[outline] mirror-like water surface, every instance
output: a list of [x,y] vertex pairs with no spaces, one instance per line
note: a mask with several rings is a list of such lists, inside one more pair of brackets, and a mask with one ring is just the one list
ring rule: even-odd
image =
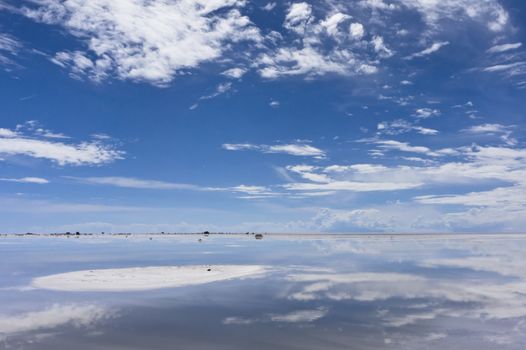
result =
[[417,235],[287,236],[267,235],[260,241],[249,235],[182,235],[154,236],[82,236],[78,238],[61,236],[0,236],[0,349],[349,349],[525,349],[526,343],[526,237],[519,235],[463,235],[433,236]]

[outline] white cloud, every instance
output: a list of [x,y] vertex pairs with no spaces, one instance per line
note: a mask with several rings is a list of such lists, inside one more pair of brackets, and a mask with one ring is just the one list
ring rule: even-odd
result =
[[383,58],[387,58],[393,56],[393,51],[386,47],[384,40],[381,36],[374,36],[371,42],[375,51],[379,54],[379,56]]
[[496,45],[487,50],[488,53],[499,53],[508,51],[520,48],[522,45],[522,43],[518,42],[516,43],[511,43]]
[[0,178],[0,181],[23,183],[42,184],[46,184],[50,182],[46,179],[38,177],[24,177],[22,178]]
[[418,108],[420,109],[416,109],[414,116],[417,118],[426,119],[432,117],[438,116],[441,114],[439,110],[438,109],[424,108]]
[[276,108],[280,106],[280,102],[276,100],[271,100],[273,101],[270,101],[269,105],[274,108]]
[[259,150],[259,146],[251,144],[223,144],[222,147],[227,150],[231,151],[250,150]]
[[430,156],[437,156],[446,155],[435,151],[433,151],[427,147],[421,146],[413,146],[406,142],[402,142],[393,140],[380,140],[373,142],[383,149],[392,150],[396,150],[404,152],[424,154]]
[[101,307],[94,305],[62,304],[56,304],[48,308],[38,311],[34,311],[16,315],[0,315],[0,335],[8,336],[24,332],[47,330],[51,330],[60,326],[88,327],[92,326],[97,322],[110,318],[113,315],[105,309]]
[[498,32],[504,30],[508,23],[509,15],[499,2],[498,0],[482,0],[478,1],[466,0],[401,0],[395,3],[388,3],[383,0],[362,0],[360,3],[361,6],[388,12],[396,11],[405,8],[417,11],[427,25],[430,31],[441,31],[444,20],[452,20],[461,22],[467,19],[478,22],[486,26],[488,30]]
[[[262,77],[272,79],[284,76],[304,75],[311,76],[318,76],[332,73],[342,75],[346,75],[350,74],[349,69],[353,67],[354,59],[353,54],[347,50],[343,50],[326,54],[322,53],[317,49],[311,46],[306,46],[302,48],[281,47],[271,54],[264,54],[259,58],[260,68],[259,72]],[[363,71],[364,74],[373,73],[376,71]],[[356,66],[354,71],[359,71]]]
[[313,11],[312,6],[306,3],[294,3],[288,10],[283,26],[287,31],[283,34],[276,34],[274,39],[258,57],[255,65],[259,73],[263,78],[274,79],[281,77],[302,75],[308,78],[330,74],[344,75],[373,74],[377,72],[378,58],[387,58],[393,53],[382,43],[380,36],[371,43],[378,53],[372,55],[366,44],[359,40],[365,33],[362,23],[349,23],[352,16],[343,12],[329,12],[322,18],[317,18]]
[[302,310],[293,311],[289,313],[285,314],[268,314],[258,318],[228,317],[223,319],[222,323],[226,325],[250,325],[256,323],[266,323],[270,322],[285,323],[309,323],[314,322],[324,317],[328,314],[328,309],[324,307],[321,307],[316,309]]
[[307,310],[301,310],[295,311],[285,314],[274,314],[270,316],[270,320],[273,322],[299,323],[308,323],[313,322],[326,316],[328,312],[328,308],[317,308],[319,309]]
[[420,134],[427,135],[435,135],[439,133],[438,130],[427,128],[421,126],[415,125],[407,121],[400,119],[389,122],[382,122],[377,124],[378,134],[395,135],[406,133],[412,131],[414,131]]
[[67,178],[84,184],[110,186],[135,189],[162,190],[178,190],[195,191],[218,192],[229,192],[241,195],[239,198],[248,199],[255,199],[275,197],[281,194],[272,191],[271,189],[263,186],[245,185],[239,185],[231,187],[208,187],[191,184],[180,183],[147,179],[143,179],[131,177],[114,176],[100,177],[74,177],[68,176]]
[[465,132],[473,134],[481,134],[498,135],[502,141],[508,145],[517,145],[517,140],[511,137],[513,127],[501,125],[502,124],[497,124],[485,123],[487,124],[475,125],[470,127],[464,130]]
[[15,131],[8,129],[4,128],[0,128],[0,137],[5,138],[11,138],[19,136],[19,134]]
[[277,4],[274,2],[269,2],[264,6],[261,8],[266,11],[271,11],[275,8]]
[[223,144],[222,147],[227,150],[233,151],[248,150],[253,150],[258,151],[264,153],[280,153],[287,154],[295,156],[308,156],[316,158],[324,158],[326,155],[324,151],[308,144],[300,143],[295,144],[288,144],[266,145],[242,144]]
[[354,22],[356,23],[351,23],[349,27],[349,31],[351,35],[354,39],[358,40],[362,39],[365,34],[365,30],[363,25],[360,23]]
[[272,145],[267,147],[264,151],[266,153],[282,153],[297,156],[311,156],[317,158],[325,158],[325,152],[315,147],[305,144],[282,144],[280,145]]
[[518,61],[518,62],[498,64],[486,67],[481,70],[485,72],[496,73],[502,73],[508,76],[513,76],[522,75],[526,74],[526,61]]
[[20,49],[21,45],[19,41],[17,39],[10,35],[5,33],[0,33],[0,50],[2,51],[6,51],[12,53],[16,53]]
[[507,12],[497,0],[482,0],[478,1],[466,0],[400,0],[401,5],[418,11],[431,29],[435,31],[441,29],[441,22],[445,19],[460,21],[467,19],[473,20],[485,25],[490,31],[502,31],[506,26],[510,17]]
[[309,4],[304,2],[292,4],[289,8],[285,18],[284,27],[293,31],[302,33],[306,25],[311,18],[312,14],[312,6]]
[[249,325],[254,323],[258,321],[257,319],[245,318],[233,316],[231,317],[226,317],[226,318],[222,320],[222,323],[226,325]]
[[346,20],[351,18],[351,16],[340,12],[338,12],[328,17],[324,20],[320,22],[320,24],[326,31],[330,36],[337,36],[340,34],[340,30],[339,25]]
[[[526,155],[525,150],[502,147],[483,147],[477,146],[435,150],[421,146],[413,146],[407,143],[390,140],[374,140],[374,144],[382,149],[421,154],[435,159],[417,158],[419,166],[407,165],[388,166],[377,164],[330,165],[326,166],[298,165],[285,167],[288,173],[288,183],[280,186],[287,192],[327,196],[343,192],[396,191],[418,189],[429,191],[440,185],[454,185],[474,186],[478,184],[493,185],[495,190],[454,195],[424,195],[414,198],[415,202],[433,205],[457,205],[482,207],[491,205],[500,209],[508,209],[509,213],[496,220],[500,222],[512,220],[511,218],[526,214],[526,202],[520,198],[526,198],[525,191],[526,166],[524,162]],[[365,222],[367,218],[376,223],[386,214],[372,207],[365,211],[344,212],[354,218],[358,215]],[[444,226],[446,222],[457,225],[461,220],[461,212],[457,215],[443,215],[431,210],[434,222]],[[395,227],[402,227],[406,219],[411,223],[413,219],[397,214],[400,220]],[[456,160],[440,163],[444,156],[454,156]],[[482,212],[471,211],[472,223]],[[498,214],[494,212],[487,215],[493,217]],[[294,180],[297,175],[302,180]],[[404,159],[413,160],[412,158],[402,157]]]
[[[27,136],[13,131],[7,135],[4,130],[3,134],[8,136],[0,136],[0,155],[7,156],[26,156],[30,157],[50,160],[62,165],[99,165],[112,162],[122,158],[124,152],[117,150],[110,146],[96,141],[86,142],[82,142],[78,144],[50,141],[45,139],[39,139],[34,136]],[[48,138],[49,135],[42,135]]]
[[201,95],[200,100],[205,100],[214,98],[223,94],[229,91],[232,87],[232,83],[228,82],[226,83],[221,83],[217,85],[214,92],[208,95],[202,96]]
[[250,20],[239,11],[245,2],[234,0],[203,1],[183,0],[175,2],[160,0],[147,1],[115,0],[94,0],[87,3],[75,1],[43,0],[23,9],[23,13],[28,17],[41,22],[60,25],[84,43],[86,50],[58,52],[53,59],[55,63],[69,67],[76,76],[88,76],[95,80],[102,80],[109,76],[124,79],[149,82],[153,84],[162,85],[171,81],[179,72],[198,67],[201,63],[218,59],[228,50],[229,43],[244,41],[261,41],[259,30],[251,24]]
[[222,74],[228,77],[236,79],[240,79],[246,72],[247,71],[245,68],[241,68],[237,67],[236,68],[232,68],[222,72]]
[[422,186],[422,183],[400,182],[366,182],[338,181],[332,181],[327,183],[292,183],[283,185],[284,188],[291,191],[311,191],[322,192],[326,194],[331,194],[335,191],[369,192],[382,191],[391,191],[413,189]]
[[450,45],[449,44],[448,40],[443,42],[438,42],[434,43],[429,47],[419,52],[413,54],[407,57],[407,59],[410,59],[422,57],[430,55],[436,52],[446,45]]
[[121,177],[114,176],[110,177],[68,177],[68,178],[82,183],[98,185],[108,185],[126,188],[145,189],[168,190],[199,190],[200,188],[194,185],[152,180],[148,180],[129,177]]
[[[382,166],[364,165],[359,164],[345,167],[339,166],[331,166],[324,169],[319,167],[310,166],[304,165],[287,167],[287,170],[310,182],[292,182],[281,186],[289,191],[298,191],[330,195],[337,191],[369,192],[378,191],[388,191],[409,189],[421,187],[422,183],[418,181],[409,181],[399,178],[393,178],[393,180],[385,178],[374,178],[368,179],[370,174],[388,169]],[[348,177],[342,177],[341,173],[350,171],[368,175],[360,178]]]
[[471,192],[466,194],[452,195],[435,195],[419,196],[414,199],[418,202],[428,204],[455,205],[482,207],[513,208],[526,208],[526,186],[522,185],[515,185],[517,186],[503,187],[499,187],[489,191],[477,192]]
[[0,33],[0,66],[4,66],[4,69],[10,70],[10,67],[16,67],[19,65],[12,59],[18,54],[22,47],[22,45],[16,38],[11,35],[4,33]]

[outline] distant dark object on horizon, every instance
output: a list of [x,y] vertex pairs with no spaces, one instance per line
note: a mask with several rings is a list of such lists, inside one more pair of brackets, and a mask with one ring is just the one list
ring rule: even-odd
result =
[[255,238],[259,240],[263,239],[263,234],[257,234],[256,233]]

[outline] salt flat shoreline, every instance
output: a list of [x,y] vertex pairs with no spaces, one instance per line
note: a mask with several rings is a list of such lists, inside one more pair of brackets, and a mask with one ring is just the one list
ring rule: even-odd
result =
[[6,233],[0,234],[0,239],[19,238],[46,238],[85,239],[89,238],[98,239],[102,238],[111,239],[136,239],[149,240],[172,239],[195,239],[197,240],[229,238],[241,239],[276,240],[349,240],[356,239],[379,240],[420,240],[445,239],[449,240],[474,238],[495,240],[504,239],[526,239],[526,233],[212,233],[214,232],[206,233],[199,233],[77,233]]

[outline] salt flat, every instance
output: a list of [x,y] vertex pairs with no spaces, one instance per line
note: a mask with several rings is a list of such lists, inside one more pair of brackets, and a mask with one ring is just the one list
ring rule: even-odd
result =
[[31,286],[35,288],[62,291],[80,291],[99,292],[122,291],[136,291],[187,286],[202,284],[226,280],[261,276],[268,269],[263,266],[255,265],[193,265],[189,266],[157,266],[111,269],[83,270],[38,277],[32,280]]

